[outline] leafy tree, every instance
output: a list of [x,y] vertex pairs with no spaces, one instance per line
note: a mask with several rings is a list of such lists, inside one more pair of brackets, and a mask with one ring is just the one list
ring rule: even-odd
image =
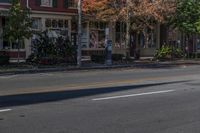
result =
[[[126,23],[130,21],[130,31],[134,31],[139,33],[142,32],[145,36],[147,38],[148,34],[146,31],[148,29],[152,30],[155,26],[156,23],[164,23],[166,20],[167,16],[171,15],[175,11],[176,5],[175,7],[175,2],[170,1],[158,0],[107,0],[84,0],[83,7],[84,11],[89,14],[95,16],[97,19],[109,21],[121,21]],[[129,17],[127,17],[128,15],[129,13]],[[146,38],[145,44],[147,40]]]
[[3,37],[8,41],[11,43],[15,43],[17,44],[18,52],[18,64],[19,62],[19,54],[20,44],[23,44],[24,40],[24,39],[28,39],[30,38],[32,34],[31,27],[32,22],[30,16],[30,12],[28,8],[22,6],[20,2],[20,0],[12,0],[11,3],[12,4],[8,12],[7,21],[4,30]]
[[171,19],[171,23],[174,27],[179,29],[181,31],[187,33],[200,33],[200,1],[198,0],[178,0],[176,4],[177,4],[176,13]]

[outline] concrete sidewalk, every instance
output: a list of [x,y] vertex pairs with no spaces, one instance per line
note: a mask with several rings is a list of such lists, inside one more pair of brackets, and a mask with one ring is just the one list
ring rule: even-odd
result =
[[142,69],[146,69],[151,68],[149,69],[163,68],[167,68],[178,67],[184,65],[200,65],[200,61],[194,60],[185,60],[169,61],[161,62],[145,60],[139,60],[131,63],[120,64],[116,64],[109,66],[102,64],[84,64],[81,68],[74,66],[48,66],[38,67],[34,66],[26,68],[22,67],[21,69],[20,67],[14,68],[7,68],[5,67],[4,69],[0,68],[0,76],[3,75],[9,75],[20,74],[39,73],[55,72],[64,71],[69,71],[88,70],[92,70],[96,69],[99,70],[104,69],[108,69],[127,68],[131,68],[136,69],[140,68]]

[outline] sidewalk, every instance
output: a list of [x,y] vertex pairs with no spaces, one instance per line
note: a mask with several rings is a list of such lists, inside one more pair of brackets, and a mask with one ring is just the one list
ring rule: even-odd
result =
[[64,71],[71,71],[84,70],[103,69],[111,69],[124,68],[128,68],[139,69],[137,68],[145,69],[152,68],[150,69],[163,68],[169,68],[178,67],[184,65],[200,65],[200,60],[185,60],[169,61],[161,62],[146,60],[139,60],[131,63],[125,64],[117,64],[110,66],[105,65],[101,64],[86,64],[79,68],[75,66],[39,66],[41,67],[33,66],[29,65],[20,67],[21,66],[16,67],[12,67],[8,66],[8,69],[5,65],[5,67],[0,67],[0,76],[3,75],[9,75],[20,74],[39,73],[55,72]]

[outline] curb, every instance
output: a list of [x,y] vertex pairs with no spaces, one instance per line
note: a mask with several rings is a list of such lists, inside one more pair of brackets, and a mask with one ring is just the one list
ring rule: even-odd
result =
[[122,65],[104,66],[87,66],[79,68],[77,67],[72,67],[54,68],[42,68],[32,69],[18,70],[4,71],[0,72],[0,76],[12,75],[21,74],[26,74],[43,73],[53,72],[70,71],[89,70],[101,70],[110,69],[127,68],[133,68],[137,69],[139,68],[143,69],[154,68],[168,68],[177,67],[183,65],[200,65],[200,63],[198,62],[173,62],[175,63],[171,62],[155,62],[151,63],[135,63],[127,65]]
[[62,68],[45,68],[41,69],[43,68],[35,69],[19,70],[8,71],[4,71],[0,72],[0,76],[12,75],[21,74],[27,74],[42,73],[54,72],[69,71],[87,70],[96,70],[107,69],[111,69],[124,68],[133,67],[133,65],[118,65],[116,66],[102,66],[86,67],[82,67],[80,68],[76,67],[66,68],[68,67]]

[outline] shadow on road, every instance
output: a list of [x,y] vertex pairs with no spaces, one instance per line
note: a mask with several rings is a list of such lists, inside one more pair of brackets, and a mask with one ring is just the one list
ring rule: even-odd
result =
[[6,107],[17,106],[27,105],[41,103],[49,102],[53,102],[57,101],[70,99],[83,97],[101,94],[103,94],[115,92],[124,91],[128,90],[144,88],[148,87],[159,86],[168,84],[172,84],[185,82],[189,82],[188,80],[186,81],[167,82],[162,83],[158,83],[139,85],[133,85],[116,87],[112,87],[96,88],[89,89],[71,90],[62,91],[52,92],[34,93],[26,94],[8,95],[4,96],[0,96],[0,108]]

